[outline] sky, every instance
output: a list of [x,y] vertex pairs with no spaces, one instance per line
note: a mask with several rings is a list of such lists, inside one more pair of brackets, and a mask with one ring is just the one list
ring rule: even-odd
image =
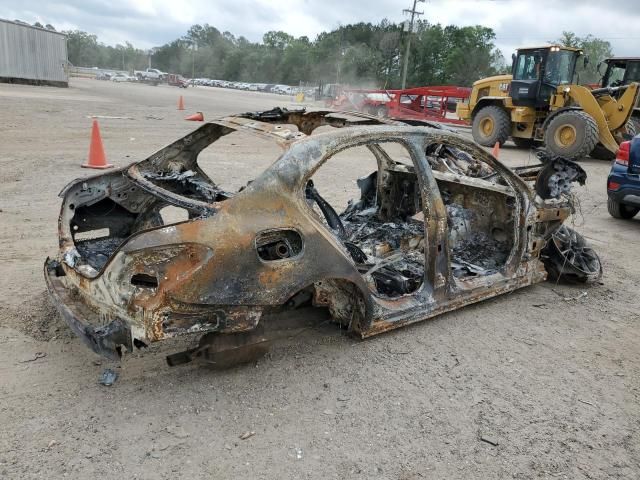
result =
[[[307,35],[312,40],[319,32],[332,30],[340,25],[364,21],[377,23],[384,18],[399,23],[409,18],[401,11],[411,8],[413,0],[68,0],[0,0],[0,18],[53,24],[58,30],[78,29],[96,34],[101,42],[112,45],[128,41],[140,49],[158,46],[183,36],[191,25],[208,23],[222,31],[229,31],[237,36],[242,35],[252,41],[260,41],[264,32],[271,30],[282,30],[295,36]],[[579,36],[593,35],[610,41],[615,55],[640,55],[640,30],[632,27],[640,25],[640,0],[431,0],[418,3],[417,10],[425,12],[420,18],[432,23],[453,24],[460,26],[481,24],[493,28],[497,35],[496,44],[507,59],[517,47],[544,44],[558,38],[563,30],[573,31]]]

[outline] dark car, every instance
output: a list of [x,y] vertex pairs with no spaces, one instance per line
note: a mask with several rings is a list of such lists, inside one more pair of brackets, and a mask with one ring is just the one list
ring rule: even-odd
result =
[[640,210],[640,135],[636,135],[632,140],[621,143],[620,148],[613,164],[607,180],[608,205],[608,211],[614,218],[627,219],[633,218]]

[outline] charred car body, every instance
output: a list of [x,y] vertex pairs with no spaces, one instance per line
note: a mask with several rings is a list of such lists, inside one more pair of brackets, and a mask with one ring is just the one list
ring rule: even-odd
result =
[[[328,308],[332,319],[364,338],[544,280],[548,272],[587,282],[600,276],[598,256],[575,233],[561,224],[570,215],[569,184],[586,180],[580,166],[562,159],[544,158],[540,165],[511,170],[473,143],[452,132],[422,125],[405,125],[360,114],[277,110],[230,116],[206,124],[143,161],[115,171],[71,182],[60,194],[63,200],[59,223],[59,256],[45,261],[45,277],[51,297],[69,325],[95,352],[116,359],[124,351],[182,334],[204,333],[198,348],[167,357],[171,365],[240,348],[249,348],[266,343],[263,327],[273,313],[307,303]],[[235,194],[221,190],[198,165],[198,154],[214,141],[240,130],[275,140],[285,151],[267,170]],[[327,160],[346,149],[365,146],[376,159],[378,169],[357,182],[362,193],[339,215],[313,183],[312,176]],[[159,211],[169,205],[189,212],[187,221],[165,224]],[[311,135],[316,128],[329,125],[337,129]],[[397,160],[399,149],[407,160]]]

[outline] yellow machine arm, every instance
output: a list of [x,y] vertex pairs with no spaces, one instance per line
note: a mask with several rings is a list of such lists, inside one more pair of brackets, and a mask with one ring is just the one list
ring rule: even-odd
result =
[[577,85],[573,85],[559,88],[563,95],[568,95],[576,105],[580,106],[584,111],[594,118],[598,127],[599,141],[602,145],[613,153],[617,152],[619,145],[612,133],[617,130],[624,127],[630,118],[637,100],[639,83],[632,83],[622,88],[627,88],[624,93],[618,100],[607,94],[596,97],[593,94],[597,91],[592,91],[583,86]]

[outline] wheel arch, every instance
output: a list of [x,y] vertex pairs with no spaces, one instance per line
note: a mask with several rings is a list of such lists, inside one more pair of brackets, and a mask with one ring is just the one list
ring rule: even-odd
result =
[[569,107],[564,107],[554,111],[549,114],[544,121],[542,125],[542,130],[545,132],[549,124],[556,116],[562,113],[569,111],[583,111],[584,109],[578,106],[567,106]]
[[509,114],[509,110],[505,104],[505,97],[481,97],[476,104],[472,110],[471,115],[471,122],[474,119],[476,114],[482,109],[488,106],[497,106],[503,108]]
[[348,327],[350,331],[359,332],[366,328],[372,323],[375,309],[371,293],[364,284],[359,284],[347,278],[331,277],[325,277],[317,280],[306,288],[313,288],[313,305],[319,307],[327,307],[333,320]]

